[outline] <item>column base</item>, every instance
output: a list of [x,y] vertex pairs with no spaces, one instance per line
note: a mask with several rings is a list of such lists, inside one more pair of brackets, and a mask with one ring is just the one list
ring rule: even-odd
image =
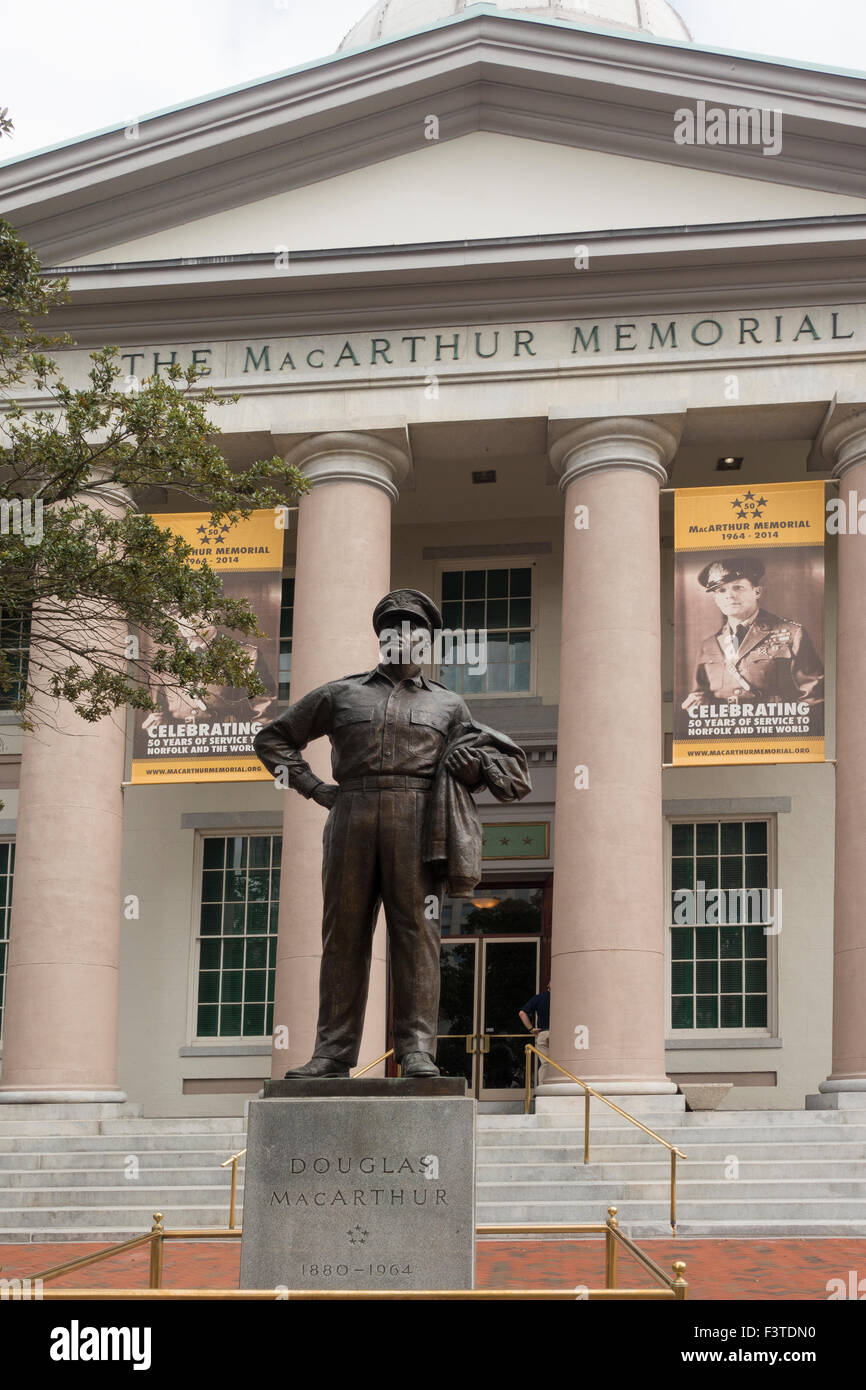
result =
[[[607,1095],[613,1098],[620,1096],[662,1096],[679,1094],[677,1084],[665,1079],[657,1081],[619,1079],[613,1080],[598,1080],[586,1078],[587,1084],[602,1095]],[[585,1095],[583,1087],[571,1082],[546,1082],[535,1087],[535,1094],[543,1096],[552,1095]]]
[[819,1084],[818,1093],[805,1096],[805,1109],[810,1110],[866,1110],[866,1078],[856,1077],[838,1080],[829,1079]]
[[[609,1096],[621,1109],[637,1118],[651,1121],[652,1116],[674,1116],[685,1112],[685,1098],[671,1082],[600,1082],[589,1082],[599,1094]],[[572,1114],[581,1118],[585,1112],[585,1093],[582,1088],[572,1083],[557,1084],[547,1083],[535,1089],[535,1115],[555,1114]],[[594,1096],[590,1102],[591,1116],[595,1122],[607,1120],[616,1123],[623,1123],[612,1109]]]

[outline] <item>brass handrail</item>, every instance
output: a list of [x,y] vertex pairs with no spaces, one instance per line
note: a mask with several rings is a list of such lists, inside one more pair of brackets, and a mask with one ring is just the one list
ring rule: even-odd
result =
[[687,1156],[680,1149],[663,1138],[602,1094],[531,1044],[525,1044],[525,1092],[524,1113],[529,1113],[531,1102],[531,1054],[533,1053],[583,1088],[585,1100],[584,1123],[584,1163],[588,1164],[590,1160],[590,1102],[592,1097],[602,1101],[612,1109],[668,1149],[670,1153],[670,1221],[672,1234],[676,1235],[677,1208],[676,1203],[677,1157],[687,1160]]
[[356,1079],[368,1072],[394,1054],[394,1049],[393,1047],[379,1057],[362,1068],[352,1074],[351,1079]]
[[[442,1290],[288,1290],[163,1289],[162,1285],[164,1241],[171,1239],[228,1239],[241,1237],[241,1229],[199,1228],[164,1230],[162,1213],[155,1212],[150,1232],[28,1277],[27,1287],[15,1292],[15,1301],[28,1301],[161,1299],[170,1300],[270,1300],[279,1299],[384,1301],[430,1299],[450,1300],[501,1300],[520,1299],[560,1301],[574,1301],[575,1290],[504,1289]],[[547,1235],[604,1234],[606,1244],[605,1287],[593,1290],[579,1285],[579,1296],[595,1300],[686,1300],[689,1289],[684,1277],[685,1262],[674,1261],[672,1278],[618,1228],[616,1207],[609,1207],[605,1224],[476,1224],[475,1235]],[[43,1291],[42,1284],[72,1270],[88,1266],[147,1242],[151,1245],[148,1289],[67,1289]],[[617,1284],[617,1244],[626,1248],[662,1287],[658,1288],[620,1288]]]

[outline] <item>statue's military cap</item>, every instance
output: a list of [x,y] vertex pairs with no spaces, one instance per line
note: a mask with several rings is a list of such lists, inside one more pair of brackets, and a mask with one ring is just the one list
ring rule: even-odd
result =
[[698,576],[698,582],[708,593],[712,593],[722,585],[744,577],[756,586],[764,576],[764,565],[758,558],[747,555],[726,555],[704,567]]
[[426,595],[414,589],[397,589],[388,593],[376,606],[373,613],[373,627],[378,635],[386,626],[392,626],[404,619],[421,624],[432,632],[442,628],[442,616],[434,602]]

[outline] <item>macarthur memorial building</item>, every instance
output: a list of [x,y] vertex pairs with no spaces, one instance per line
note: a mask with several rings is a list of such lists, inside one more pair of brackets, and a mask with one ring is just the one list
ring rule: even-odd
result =
[[[61,709],[55,725],[22,735],[8,693],[0,721],[0,982],[3,1103],[136,1104],[146,1117],[238,1117],[264,1081],[311,1056],[318,1007],[323,809],[277,785],[249,753],[254,730],[313,687],[377,664],[371,610],[390,588],[413,587],[433,597],[448,629],[487,634],[483,655],[425,669],[527,751],[533,792],[514,806],[481,795],[484,876],[472,900],[445,900],[439,1062],[493,1113],[523,1107],[525,1004],[551,981],[551,1057],[628,1108],[672,1102],[700,1082],[726,1086],[724,1110],[854,1110],[866,1095],[866,481],[866,76],[700,46],[667,0],[463,4],[463,0],[376,0],[333,55],[1,166],[0,208],[51,272],[69,276],[70,300],[51,322],[76,342],[57,356],[69,381],[84,380],[90,351],[115,343],[128,387],[177,361],[231,401],[215,414],[227,460],[239,466],[280,454],[301,468],[313,486],[238,562],[181,497],[162,490],[106,503],[135,506],[220,549],[271,617],[270,697],[244,718],[182,698],[141,724],[121,713],[90,726]],[[361,1066],[390,1048],[386,932],[378,925]],[[26,669],[27,633],[5,621],[1,639]],[[330,779],[327,739],[304,753],[319,776]],[[577,1096],[560,1075],[540,1095]]]

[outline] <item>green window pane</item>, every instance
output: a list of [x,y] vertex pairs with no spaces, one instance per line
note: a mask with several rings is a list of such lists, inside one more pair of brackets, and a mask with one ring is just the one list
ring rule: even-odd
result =
[[221,902],[223,898],[223,871],[204,871],[202,877],[202,902]]
[[742,956],[743,928],[736,926],[727,926],[720,929],[720,953],[723,959],[738,958]]
[[743,843],[743,827],[742,822],[727,822],[721,824],[721,855],[741,854]]
[[5,973],[6,944],[0,944],[0,974]]
[[227,868],[236,870],[246,867],[248,842],[246,836],[236,836],[226,838]]
[[225,876],[225,901],[243,902],[246,895],[246,882],[247,876],[245,870],[227,870]]
[[205,838],[203,846],[203,866],[204,870],[221,868],[224,866],[225,854],[225,842],[223,838]]
[[721,1027],[736,1028],[742,1027],[743,1009],[743,1001],[741,995],[737,994],[723,995],[721,999]]
[[515,568],[510,570],[510,592],[512,597],[531,595],[531,590],[532,572],[531,568]]
[[748,960],[745,966],[745,988],[747,993],[767,993],[767,965],[765,960]]
[[696,966],[696,993],[701,994],[715,993],[718,989],[718,964],[714,961],[699,961]]
[[267,973],[267,999],[269,1003],[273,1003],[275,988],[275,969],[269,969]]
[[282,845],[282,835],[276,835],[272,837],[272,865],[279,865],[280,860]]
[[716,855],[718,851],[719,837],[719,828],[718,823],[696,823],[696,852],[698,856]]
[[508,667],[506,663],[489,662],[487,670],[487,691],[500,693],[508,690]]
[[221,978],[221,998],[224,1003],[234,1003],[240,1001],[243,996],[243,970],[229,970],[223,972]]
[[241,1004],[231,1004],[221,1007],[220,1014],[220,1036],[239,1036],[241,1031]]
[[694,933],[690,927],[674,927],[671,932],[672,948],[672,959],[677,960],[693,959],[694,954]]
[[742,992],[742,962],[738,960],[723,960],[721,964],[721,993],[729,993]]
[[697,880],[696,891],[701,892],[699,884],[704,884],[704,891],[708,891],[719,887],[718,859],[698,856],[696,876]]
[[247,908],[247,934],[251,936],[267,934],[268,925],[268,903],[250,903]]
[[244,995],[245,1002],[264,1002],[266,991],[266,970],[253,970],[246,973]]
[[271,969],[275,966],[277,951],[277,941],[276,937],[271,937],[268,942],[268,965]]
[[[278,901],[280,890],[280,877],[281,869],[277,867],[271,870],[271,897],[272,901]],[[277,864],[280,862],[277,859]]]
[[672,855],[677,856],[692,856],[694,851],[694,824],[673,824],[671,828],[672,844]]
[[508,639],[510,659],[513,662],[528,662],[531,657],[531,634],[527,632],[511,632]]
[[269,932],[276,933],[278,926],[279,903],[273,901],[269,908]]
[[223,971],[242,971],[244,959],[244,939],[229,939],[223,941],[222,963]]
[[745,1027],[767,1027],[767,998],[763,995],[746,995],[745,1002]]
[[508,624],[508,602],[504,600],[488,600],[487,607],[485,626],[490,629],[506,628]]
[[746,856],[746,870],[745,879],[747,888],[760,888],[768,886],[768,861],[766,856]]
[[503,663],[507,662],[509,647],[506,634],[500,633],[488,637],[486,648],[486,654],[488,663],[502,662]]
[[696,1000],[696,1028],[718,1028],[718,999],[714,996],[708,996],[704,997],[698,996]]
[[259,937],[246,940],[246,970],[266,969],[268,961],[268,941],[266,937]]
[[531,669],[529,663],[517,663],[511,667],[509,683],[510,692],[529,691],[531,687]]
[[220,966],[220,953],[221,949],[219,940],[209,940],[201,942],[200,953],[200,969],[203,971],[211,969],[218,970]]
[[285,604],[293,604],[294,599],[295,577],[284,577],[282,580],[282,602]]
[[273,1032],[273,1002],[270,1002],[266,1008],[265,1017],[265,1024],[263,1032],[266,1036],[271,1036]]
[[685,889],[694,890],[694,864],[692,859],[682,858],[672,859],[672,889],[677,890]]
[[205,935],[219,934],[221,928],[222,910],[219,904],[203,904],[201,910],[201,933]]
[[693,893],[688,889],[677,889],[671,896],[671,921],[681,926],[685,924],[694,925],[695,915],[695,903]]
[[470,599],[483,599],[485,595],[485,586],[486,572],[482,570],[469,570],[465,572],[465,582],[464,597]]
[[742,892],[742,911],[744,921],[750,924],[762,924],[766,922],[773,908],[769,890],[752,888]]
[[491,570],[487,572],[487,598],[505,598],[508,594],[508,571],[504,569],[498,570]]
[[744,930],[745,940],[745,957],[750,958],[766,958],[767,937],[760,925],[747,925]]
[[745,850],[747,854],[767,854],[767,823],[763,821],[751,821],[745,823]]
[[465,602],[463,627],[473,629],[483,628],[490,625],[486,619],[484,602],[479,600]]
[[692,1028],[694,1015],[693,1000],[689,997],[681,996],[672,999],[672,1028]]
[[442,597],[443,601],[461,599],[463,595],[463,574],[461,571],[445,572],[442,577]]
[[245,927],[245,917],[246,909],[244,904],[230,903],[223,908],[223,932],[227,935],[236,935],[243,934]]
[[247,897],[251,901],[267,902],[269,896],[270,878],[270,871],[266,869],[250,870],[247,876]]
[[691,994],[693,989],[693,966],[691,961],[676,961],[672,963],[671,986],[673,995]]
[[245,1005],[243,1013],[243,1033],[247,1036],[257,1036],[265,1033],[265,1004]]
[[7,875],[8,869],[9,851],[10,847],[8,842],[0,843],[0,874]]
[[739,856],[730,855],[721,857],[720,887],[725,890],[733,890],[740,889],[743,884],[743,859]]
[[531,623],[531,599],[512,599],[509,604],[509,622],[511,626],[525,626]]
[[216,1003],[219,997],[219,991],[220,975],[218,971],[202,971],[199,978],[199,1004]]
[[199,1005],[197,1012],[197,1035],[204,1037],[217,1037],[218,1025],[218,1010],[217,1005]]
[[446,628],[462,628],[463,608],[462,602],[444,602],[442,608],[443,623]]
[[269,837],[257,837],[250,837],[249,846],[249,868],[269,868],[271,843]]
[[281,609],[280,618],[280,626],[279,635],[281,639],[288,639],[292,637],[293,633],[293,609],[285,607]]
[[699,927],[695,929],[696,949],[696,955],[698,959],[718,959],[719,931],[716,927]]

